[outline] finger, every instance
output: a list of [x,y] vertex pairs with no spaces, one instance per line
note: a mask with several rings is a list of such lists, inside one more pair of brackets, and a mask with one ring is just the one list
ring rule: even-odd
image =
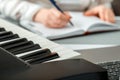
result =
[[62,15],[63,17],[63,13],[62,13],[59,11],[55,9],[51,9],[51,13],[53,13],[55,17],[56,15],[57,18],[61,18]]
[[59,24],[61,25],[58,24],[54,24],[50,23],[50,24],[45,25],[50,28],[62,28],[66,26],[64,25]]
[[104,12],[106,12],[105,15],[105,21],[113,23],[115,22],[115,17],[113,12],[109,9],[108,9]]
[[54,25],[48,22],[49,23],[43,24],[47,27],[50,28],[54,28],[58,27]]
[[99,18],[104,21],[105,21],[105,9],[101,9],[98,14]]
[[109,13],[106,11],[105,14],[105,20],[106,22],[110,22],[110,17],[111,17]]
[[107,12],[109,12],[107,8],[105,11],[105,15],[104,13],[105,17],[105,21],[109,22],[110,18],[109,19],[110,13]]
[[66,18],[65,17],[61,18],[63,17],[59,18],[55,17],[57,16],[53,16],[52,17],[53,13],[50,13],[49,18],[49,22],[60,25],[63,24],[67,23],[66,24],[70,21],[66,20]]
[[62,13],[59,11],[55,9],[53,9],[52,8],[51,13],[53,13],[54,17],[55,15],[57,19],[62,19],[60,20],[66,21],[70,20],[71,17],[68,12]]
[[50,24],[54,26],[52,27],[58,28],[62,28],[66,26],[67,24],[67,22],[62,22],[64,23],[52,23]]
[[97,14],[97,10],[96,9],[92,9],[90,10],[89,10],[85,12],[84,13],[85,16],[96,16]]
[[115,17],[114,12],[112,15],[111,13],[111,18],[110,22],[115,23]]
[[62,17],[58,19],[59,18],[54,17],[51,17],[50,21],[55,24],[61,25],[64,24],[66,25],[69,21],[70,20],[66,20],[66,17]]
[[[64,13],[64,15],[62,14],[61,16],[61,13],[54,9],[50,10],[49,16],[47,22],[47,26],[52,27],[62,27],[68,23],[68,19],[67,21]],[[59,12],[57,13],[53,13],[53,11],[55,12]],[[57,15],[56,16],[56,14],[57,14]],[[68,14],[67,13],[67,15],[68,15]],[[58,17],[58,15],[59,15],[59,16]]]
[[105,14],[105,20],[106,22],[110,22],[110,17],[111,19],[110,13],[107,12],[109,12],[106,8],[105,12],[104,16]]
[[48,20],[50,21],[46,23],[46,26],[52,28],[62,28],[66,26],[67,24],[67,22],[59,23],[54,22],[50,20]]
[[58,17],[53,14],[55,13],[50,13],[49,18],[50,21],[52,22],[56,22],[61,23],[62,22],[61,17],[59,19]]
[[69,20],[72,18],[69,13],[70,12],[64,12],[66,19]]

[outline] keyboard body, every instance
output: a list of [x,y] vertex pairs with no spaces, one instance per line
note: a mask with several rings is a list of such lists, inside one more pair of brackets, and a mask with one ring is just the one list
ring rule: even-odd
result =
[[[1,66],[0,67],[0,79],[3,80],[57,80],[94,80],[92,79],[99,80],[108,80],[107,72],[106,69],[103,68],[97,65],[83,59],[70,59],[76,56],[80,55],[80,53],[74,52],[75,51],[63,47],[58,44],[55,43],[37,35],[30,32],[17,26],[5,21],[1,19],[0,20],[0,62]],[[89,65],[89,69],[88,67]]]

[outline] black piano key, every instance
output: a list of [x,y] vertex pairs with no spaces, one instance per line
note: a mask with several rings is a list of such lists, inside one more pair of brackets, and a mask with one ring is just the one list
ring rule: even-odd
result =
[[18,44],[18,43],[27,41],[27,39],[26,38],[22,38],[20,39],[19,39],[12,41],[1,44],[0,43],[0,47],[1,47],[5,48],[10,46],[14,44]]
[[0,32],[5,31],[6,31],[5,28],[0,27]]
[[23,47],[19,48],[15,50],[9,51],[15,55],[27,52],[39,49],[42,48],[37,44],[33,45],[27,45]]
[[47,61],[52,60],[60,57],[59,56],[57,53],[51,53],[51,54],[43,58],[34,58],[36,59],[27,60],[25,61],[31,64],[37,64]]
[[0,32],[0,37],[13,34],[11,31],[2,31],[4,32]]
[[12,35],[8,35],[6,36],[0,37],[0,42],[9,40],[18,38],[20,37],[16,34],[10,34]]
[[29,45],[34,45],[32,41],[24,41],[26,42],[22,42],[15,44],[14,44],[4,47],[3,48],[7,50],[12,51],[22,47],[24,48],[24,46]]
[[37,58],[44,58],[46,56],[51,54],[51,51],[48,49],[43,49],[36,51],[28,54],[20,57],[21,59],[26,60]]
[[10,45],[4,46],[0,46],[3,48],[7,50],[9,49],[13,49],[18,47],[22,45],[23,47],[23,45],[28,43],[28,41],[24,41],[26,42],[21,42]]

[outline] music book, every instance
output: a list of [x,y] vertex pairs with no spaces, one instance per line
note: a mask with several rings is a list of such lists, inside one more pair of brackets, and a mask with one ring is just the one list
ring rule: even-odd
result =
[[72,17],[71,21],[73,22],[74,26],[71,26],[68,22],[68,25],[66,27],[62,28],[49,28],[45,26],[42,24],[30,21],[23,21],[21,22],[22,26],[31,31],[40,35],[49,39],[55,39],[68,37],[73,36],[79,35],[83,35],[87,33],[91,33],[98,32],[103,33],[101,32],[109,31],[120,30],[120,26],[118,26],[118,25],[107,22],[101,20],[97,17],[92,16],[88,17],[89,16],[84,16],[84,14],[80,12],[70,12],[70,14]]

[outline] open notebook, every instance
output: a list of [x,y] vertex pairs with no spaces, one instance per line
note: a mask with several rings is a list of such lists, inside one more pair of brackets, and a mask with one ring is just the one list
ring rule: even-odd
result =
[[72,17],[71,21],[73,22],[74,26],[70,26],[70,25],[69,23],[66,27],[59,29],[50,28],[46,27],[43,25],[42,24],[28,21],[23,21],[21,22],[22,26],[31,31],[41,35],[49,39],[55,39],[67,37],[78,35],[82,35],[86,33],[87,32],[91,33],[96,32],[109,31],[116,30],[120,30],[120,26],[106,22],[103,21],[96,17],[87,17],[82,14],[84,13],[76,12],[72,12],[70,13]]

